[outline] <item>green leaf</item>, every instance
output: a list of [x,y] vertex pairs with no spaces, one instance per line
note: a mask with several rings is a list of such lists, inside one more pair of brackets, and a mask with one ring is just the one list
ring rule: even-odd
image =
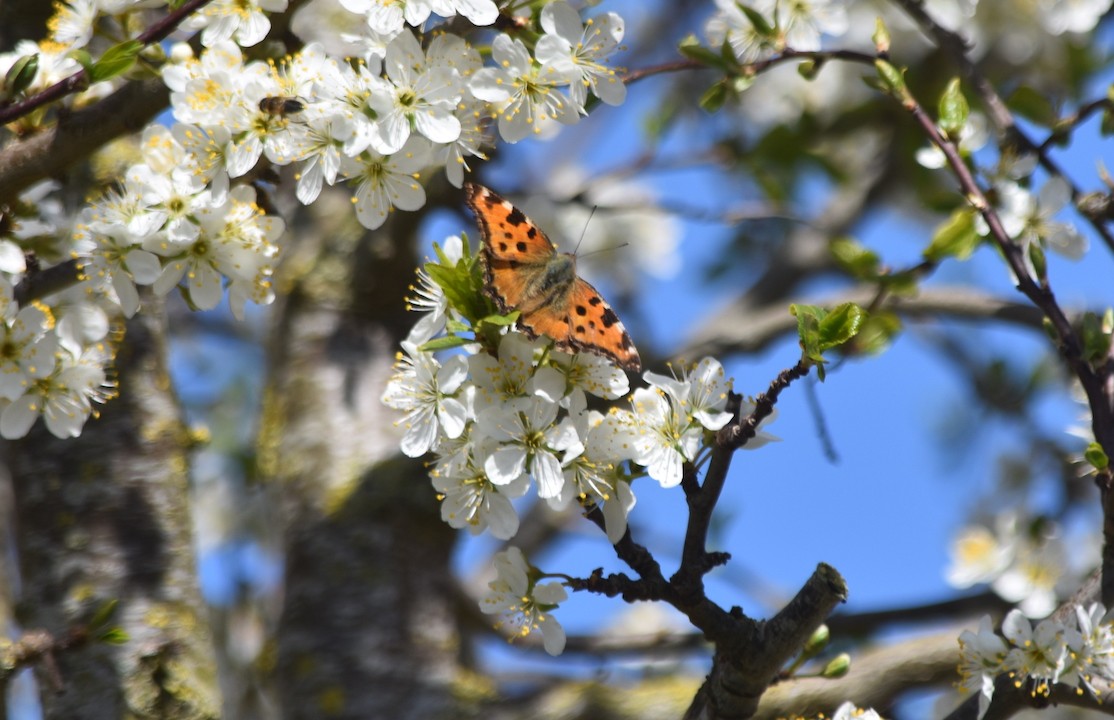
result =
[[451,317],[446,319],[446,331],[453,334],[470,332],[472,329],[470,325],[466,323]]
[[516,322],[520,314],[519,311],[513,311],[507,315],[495,314],[489,315],[481,319],[480,322],[500,327],[511,326]]
[[726,70],[730,67],[724,57],[723,53],[714,51],[702,44],[695,34],[690,34],[681,40],[678,45],[678,51],[685,57],[707,66]]
[[938,227],[929,246],[924,250],[924,256],[927,260],[938,262],[949,257],[955,257],[961,260],[968,258],[981,243],[981,237],[975,232],[974,217],[974,211],[968,208],[955,210],[948,220]]
[[803,355],[814,363],[821,365],[826,361],[823,356],[820,347],[820,334],[819,329],[820,323],[826,312],[817,306],[796,304],[791,304],[789,309],[791,314],[797,317],[798,323],[798,333]]
[[961,131],[967,122],[969,114],[969,105],[962,92],[959,78],[953,78],[948,84],[940,99],[938,108],[939,114],[938,124],[940,128],[950,136],[953,140],[958,138]]
[[1112,343],[1112,337],[1107,325],[1100,317],[1093,312],[1086,312],[1083,316],[1081,324],[1080,333],[1082,340],[1082,354],[1084,359],[1091,363],[1103,363],[1109,355]]
[[91,630],[95,630],[107,624],[113,617],[118,606],[118,600],[112,599],[101,604],[87,624]]
[[104,643],[114,645],[122,645],[127,643],[130,639],[129,635],[122,628],[116,627],[108,630],[102,633],[98,636],[98,641]]
[[488,313],[488,307],[481,293],[482,280],[479,276],[478,269],[473,273],[474,266],[479,264],[472,257],[467,265],[462,262],[452,266],[448,266],[431,262],[425,264],[424,268],[432,280],[440,286],[450,306],[457,310],[466,319],[473,320]]
[[1114,112],[1107,110],[1103,112],[1100,125],[1100,133],[1104,136],[1114,135]]
[[1058,120],[1058,115],[1047,94],[1038,91],[1028,86],[1021,86],[1012,92],[1006,100],[1007,106],[1016,113],[1029,120],[1044,127],[1053,127]]
[[[447,267],[452,267],[458,265],[448,257],[439,243],[433,242],[433,248],[434,252],[440,264]],[[470,259],[471,251],[466,234],[461,232],[462,246],[462,255],[461,262],[467,263]]]
[[5,77],[4,87],[5,97],[13,97],[27,89],[35,78],[39,68],[39,53],[21,56],[9,69]]
[[820,351],[826,350],[844,344],[857,334],[867,316],[867,312],[854,303],[844,303],[835,308],[820,320],[818,329]]
[[91,55],[85,49],[79,48],[68,52],[66,56],[78,62],[87,72],[91,69],[94,62]]
[[433,352],[462,346],[472,341],[456,335],[448,335],[432,339],[421,345],[418,349],[424,352]]
[[118,76],[132,67],[139,53],[143,48],[143,44],[136,40],[129,40],[110,47],[89,70],[90,82],[98,82]]
[[756,10],[742,3],[736,2],[737,7],[743,12],[754,27],[758,35],[773,38],[776,34],[776,30],[763,15]]
[[845,271],[857,279],[865,280],[876,278],[879,272],[880,260],[877,254],[863,246],[854,239],[849,237],[840,237],[830,243],[829,250],[839,266]]
[[700,107],[707,112],[714,113],[721,109],[728,97],[727,87],[723,81],[719,81],[712,85],[700,98],[699,103]]
[[854,340],[855,352],[861,355],[873,355],[881,353],[889,347],[893,340],[900,332],[902,328],[901,318],[891,311],[879,311],[871,314],[863,324]]

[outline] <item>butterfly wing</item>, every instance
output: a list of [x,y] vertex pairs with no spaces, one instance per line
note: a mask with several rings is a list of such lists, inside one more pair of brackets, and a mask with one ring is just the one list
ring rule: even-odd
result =
[[467,202],[477,219],[482,240],[480,256],[484,272],[484,290],[503,313],[520,310],[518,325],[530,337],[546,336],[553,339],[557,348],[569,352],[588,352],[607,358],[620,367],[637,372],[641,370],[640,358],[625,328],[613,310],[592,286],[575,275],[575,260],[571,255],[561,254],[541,229],[510,203],[494,192],[480,185],[469,183],[465,185]]
[[477,219],[481,237],[480,259],[483,264],[485,292],[498,306],[501,313],[535,307],[545,300],[537,291],[538,281],[557,254],[555,246],[537,226],[509,202],[488,188],[468,182],[465,186],[467,203]]
[[591,284],[577,277],[565,303],[549,304],[520,317],[519,324],[534,334],[543,334],[555,339],[555,343],[558,348],[567,352],[588,352],[607,358],[622,368],[636,372],[642,371],[640,357],[627,331],[617,315]]

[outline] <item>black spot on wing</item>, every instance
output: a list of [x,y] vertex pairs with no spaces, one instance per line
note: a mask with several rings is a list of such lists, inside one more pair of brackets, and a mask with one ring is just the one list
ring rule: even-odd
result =
[[525,215],[517,208],[512,208],[506,219],[507,223],[513,226],[517,226],[527,222]]
[[604,309],[602,316],[602,320],[605,328],[609,328],[619,322],[618,317],[610,307]]

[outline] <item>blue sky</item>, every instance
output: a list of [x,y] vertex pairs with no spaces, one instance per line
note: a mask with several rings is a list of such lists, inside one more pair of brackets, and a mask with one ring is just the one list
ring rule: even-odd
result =
[[[835,566],[850,583],[847,613],[935,601],[957,593],[944,580],[950,540],[969,519],[971,506],[993,488],[999,454],[1019,448],[1016,427],[985,415],[968,401],[967,381],[942,361],[924,335],[940,328],[913,324],[884,355],[845,363],[814,388],[839,459],[835,464],[825,457],[806,398],[803,380],[782,395],[777,422],[769,430],[784,440],[753,452],[738,452],[718,512],[723,521],[715,547],[733,553],[731,568],[710,575],[709,593],[724,606],[739,605],[759,618],[776,610],[769,598],[789,599],[821,560]],[[742,283],[737,276],[715,283],[704,282],[701,270],[723,247],[731,229],[685,221],[681,246],[685,269],[673,280],[647,279],[633,312],[651,323],[636,323],[644,334],[634,339],[668,355],[711,310],[722,306]],[[681,489],[663,490],[650,480],[636,484],[635,539],[648,545],[670,573],[683,539],[685,508]],[[1093,251],[1080,263],[1050,255],[1051,279],[1062,305],[1070,311],[1110,304],[1111,255],[1092,237]],[[855,236],[897,268],[917,262],[932,229],[895,214],[867,218]],[[617,561],[602,535],[584,521],[557,550],[534,560],[542,569],[584,575],[602,565],[606,572],[630,570]],[[945,322],[944,329],[976,342],[984,357],[1007,356],[1031,365],[1053,350],[1047,340],[1028,330]],[[971,285],[1010,300],[1021,300],[997,255],[985,247],[966,263],[947,262],[927,282],[928,286]],[[794,338],[787,338],[757,356],[735,356],[725,362],[739,392],[756,394],[800,356]],[[1084,189],[1100,188],[1095,161],[1111,145],[1099,135],[1095,118],[1078,131],[1072,147],[1055,151],[1058,160]],[[598,631],[624,610],[623,602],[577,593],[556,614],[569,633]],[[667,176],[646,178],[661,193],[681,193],[688,203],[722,208],[729,202],[708,176],[690,175],[681,183]],[[515,168],[528,167],[532,175],[566,150],[560,138],[547,146],[510,148],[500,156],[501,169],[488,178],[514,177]],[[597,128],[584,131],[608,150],[585,161],[596,169],[620,164],[639,149],[613,130]],[[1057,433],[1075,420],[1080,408],[1062,397],[1050,397],[1040,402],[1040,425]],[[632,89],[628,116],[605,107],[584,123],[635,123],[638,90]],[[460,555],[459,566],[473,571],[491,542],[467,540]],[[963,449],[943,442],[947,429],[959,426],[970,439]],[[809,288],[808,297],[824,297],[837,288],[827,283]],[[607,296],[607,278],[590,278]],[[1033,511],[1048,498],[1033,494]],[[514,650],[494,650],[498,657],[514,657]],[[1078,217],[1063,215],[1085,230]],[[635,253],[640,239],[631,237]]]
[[[949,541],[966,520],[971,505],[992,487],[997,456],[1017,442],[1011,428],[969,406],[964,380],[942,362],[923,338],[925,328],[912,325],[884,355],[843,363],[814,389],[839,460],[826,459],[804,391],[814,375],[783,392],[777,422],[769,429],[783,441],[736,457],[719,509],[715,548],[733,553],[732,565],[710,575],[709,591],[723,606],[740,605],[754,616],[766,616],[795,591],[820,561],[832,564],[847,578],[851,591],[846,610],[853,612],[940,599],[955,592],[943,581]],[[723,251],[733,229],[712,224],[685,221],[681,241],[682,271],[669,281],[646,277],[627,324],[639,330],[634,340],[664,356],[683,344],[692,329],[762,270],[756,267],[709,284],[702,270]],[[593,172],[625,164],[640,151],[639,117],[653,107],[649,84],[633,88],[624,108],[601,107],[576,130],[593,142],[585,149],[566,137],[502,148],[498,163],[485,176],[496,191],[523,185],[569,157],[569,147],[577,147],[579,160]],[[668,571],[675,564],[684,532],[684,503],[681,489],[663,490],[647,479],[634,487],[640,501],[632,517],[637,540],[650,546]],[[1110,255],[1100,248],[1078,264],[1051,255],[1051,278],[1065,307],[1072,309],[1109,303]],[[600,565],[607,571],[626,571],[595,527],[581,521],[554,551],[532,560],[546,570],[584,576]],[[867,218],[855,235],[895,267],[915,263],[931,229],[894,213]],[[724,359],[738,391],[751,395],[762,392],[779,371],[794,364],[800,355],[794,338],[787,338],[758,355]],[[948,262],[927,282],[932,285],[973,284],[1010,299],[1019,299],[995,253],[983,248],[967,263]],[[646,175],[647,184],[688,204],[722,209],[736,200],[707,173]],[[1051,347],[1029,331],[948,323],[948,330],[979,339],[983,351],[1036,360]],[[571,634],[598,631],[625,609],[623,602],[577,593],[556,614]],[[1098,186],[1094,162],[1104,148],[1094,119],[1077,134],[1075,146],[1058,152],[1058,158],[1084,188]],[[234,552],[207,558],[206,585],[211,597],[218,598],[228,563],[261,562],[257,555]],[[462,230],[477,237],[465,213],[456,218],[443,214],[426,227],[426,244]],[[495,543],[463,537],[456,564],[462,572],[473,572]],[[1053,398],[1042,405],[1041,423],[1063,429],[1074,419],[1076,407]],[[940,427],[957,424],[979,430],[963,453],[941,442]],[[667,141],[673,154],[699,147],[703,139],[678,136]],[[820,283],[795,301],[828,295],[838,287]],[[178,374],[181,384],[195,392],[205,392],[200,377]],[[518,657],[514,648],[492,648],[492,659]],[[589,277],[607,296],[607,277]],[[637,253],[640,239],[632,236],[627,252]]]

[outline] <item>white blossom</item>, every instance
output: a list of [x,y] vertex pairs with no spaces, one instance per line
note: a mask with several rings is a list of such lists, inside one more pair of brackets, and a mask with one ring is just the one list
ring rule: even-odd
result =
[[542,66],[533,59],[521,41],[500,33],[492,44],[492,53],[497,67],[487,67],[475,73],[468,86],[477,98],[496,104],[498,111],[498,125],[500,134],[506,142],[515,143],[531,134],[541,134],[543,125],[554,120],[564,124],[576,123],[581,108],[558,88],[569,84],[572,78],[569,74],[551,65]]
[[459,437],[464,430],[468,408],[457,395],[467,374],[467,363],[463,356],[450,356],[442,365],[431,354],[419,351],[412,343],[403,342],[404,355],[400,354],[394,373],[381,400],[388,406],[408,413],[402,422],[406,430],[402,442],[402,452],[411,457],[420,457],[436,445],[440,432],[449,438]]
[[616,106],[622,104],[626,96],[626,87],[614,70],[605,64],[606,59],[618,49],[624,34],[624,22],[618,14],[609,12],[581,23],[579,14],[567,3],[558,1],[548,4],[542,10],[540,22],[545,33],[535,46],[535,57],[544,66],[551,66],[564,76],[573,77],[570,87],[570,95],[574,104],[582,108],[587,100],[587,93],[589,89],[606,104]]
[[559,603],[567,599],[567,592],[559,582],[538,583],[531,579],[531,570],[520,550],[513,546],[495,556],[496,579],[489,583],[490,592],[482,599],[480,606],[484,613],[501,615],[500,625],[509,625],[513,636],[525,637],[537,629],[542,633],[544,649],[551,655],[559,655],[564,649],[566,637],[563,629],[550,613]]

